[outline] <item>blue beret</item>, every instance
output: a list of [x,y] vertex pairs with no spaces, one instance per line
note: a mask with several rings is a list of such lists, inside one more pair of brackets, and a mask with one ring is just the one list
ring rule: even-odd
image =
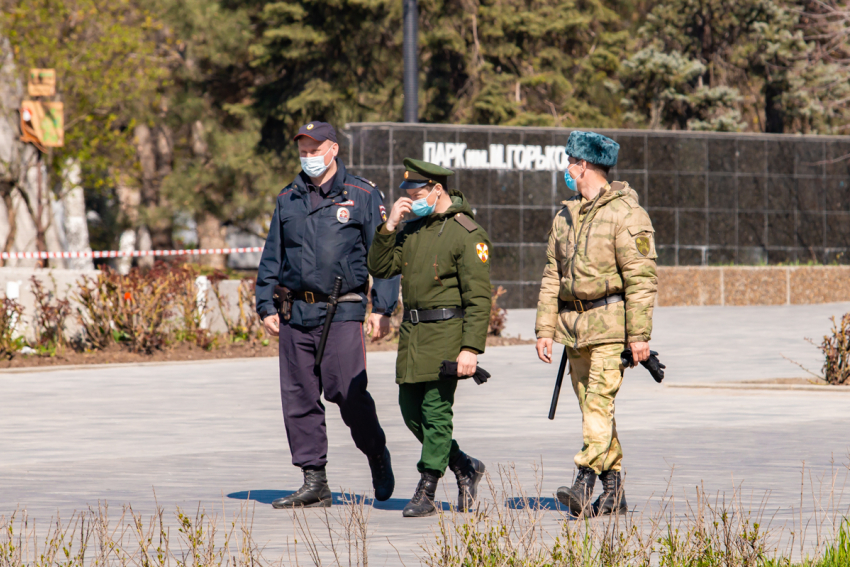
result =
[[616,166],[619,148],[619,144],[610,138],[594,132],[573,131],[570,135],[565,150],[566,154],[579,160],[584,160],[592,164],[610,167]]

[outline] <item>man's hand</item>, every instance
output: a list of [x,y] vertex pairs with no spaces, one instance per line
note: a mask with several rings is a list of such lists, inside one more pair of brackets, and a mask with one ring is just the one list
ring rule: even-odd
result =
[[477,354],[469,351],[461,351],[456,360],[458,364],[457,370],[457,374],[459,377],[466,376],[471,376],[475,374],[477,367]]
[[645,342],[633,342],[629,344],[630,350],[631,348],[634,364],[634,366],[643,361],[648,360],[650,353],[649,343],[644,341]]
[[410,213],[412,208],[412,200],[406,197],[400,197],[394,204],[392,208],[388,219],[385,224],[386,231],[392,232],[395,231],[397,227],[401,222],[405,214]]
[[280,320],[278,314],[267,316],[267,317],[263,319],[263,324],[266,332],[275,337],[279,336],[279,330]]
[[390,317],[384,315],[379,313],[371,313],[366,322],[366,333],[371,336],[372,341],[375,342],[386,336],[388,334],[389,330]]
[[541,361],[551,364],[552,363],[553,347],[553,338],[539,338],[536,345],[537,353]]

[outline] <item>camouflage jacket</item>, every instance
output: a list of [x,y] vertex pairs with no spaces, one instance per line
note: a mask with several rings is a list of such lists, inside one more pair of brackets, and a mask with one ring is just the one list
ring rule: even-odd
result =
[[[653,309],[657,289],[656,258],[653,227],[646,211],[639,206],[637,195],[624,181],[607,185],[593,201],[583,203],[580,194],[562,203],[566,205],[554,219],[549,235],[546,266],[544,270],[537,311],[536,330],[537,338],[550,338],[574,348],[609,343],[650,341]],[[614,303],[582,312],[562,310],[566,303],[573,299],[593,300],[617,293],[625,294],[625,302]]]

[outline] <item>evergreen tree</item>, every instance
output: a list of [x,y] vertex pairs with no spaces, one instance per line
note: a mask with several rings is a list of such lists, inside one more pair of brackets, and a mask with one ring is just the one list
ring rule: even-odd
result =
[[[260,233],[265,230],[257,221],[270,215],[269,209],[281,181],[275,177],[276,157],[260,148],[261,125],[252,108],[252,90],[257,80],[257,72],[251,65],[250,49],[257,39],[251,6],[228,7],[217,0],[160,0],[160,15],[166,25],[159,43],[170,65],[170,81],[161,87],[168,109],[151,119],[151,126],[168,130],[173,144],[171,170],[162,181],[162,199],[157,210],[148,211],[149,215],[164,215],[176,221],[191,218],[197,228],[201,248],[220,248],[226,244],[224,239],[227,227],[232,226],[248,232]],[[223,267],[223,257],[206,257],[216,267]],[[176,210],[182,214],[174,219]]]
[[840,120],[835,111],[830,111],[828,99],[841,98],[847,75],[831,88],[815,89],[812,85],[828,83],[836,68],[816,55],[818,41],[804,32],[801,18],[806,2],[785,2],[781,0],[663,0],[654,6],[639,29],[637,51],[624,63],[621,78],[625,105],[630,111],[625,117],[626,125],[702,130],[752,130],[770,132],[801,131],[806,132],[829,131]]
[[289,0],[260,4],[257,15],[258,40],[251,46],[252,63],[258,74],[258,83],[253,93],[256,108],[263,120],[263,144],[284,154],[291,169],[297,161],[292,138],[300,125],[312,120],[322,120],[341,126],[348,122],[374,120],[400,120],[403,105],[401,45],[401,2],[394,0]]
[[620,119],[615,77],[626,46],[628,21],[622,18],[634,7],[624,2],[556,0],[425,0],[421,2],[421,36],[426,89],[424,116],[427,121],[490,124],[533,125],[615,126]]

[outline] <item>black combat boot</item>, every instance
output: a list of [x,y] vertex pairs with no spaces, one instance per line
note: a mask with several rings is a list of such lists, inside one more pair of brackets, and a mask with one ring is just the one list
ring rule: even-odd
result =
[[477,487],[480,481],[484,477],[485,468],[484,464],[478,460],[469,456],[463,452],[459,451],[449,463],[449,468],[453,471],[457,478],[458,494],[457,507],[458,511],[469,511],[474,505],[477,495]]
[[327,482],[326,472],[324,466],[320,469],[302,469],[304,477],[304,484],[294,493],[288,496],[274,500],[271,505],[276,509],[285,508],[331,507],[332,503],[332,495]]
[[590,502],[596,479],[596,475],[594,471],[587,467],[579,467],[578,472],[572,487],[562,487],[558,488],[556,495],[559,501],[570,509],[570,513],[574,516],[579,516],[582,512],[586,510]]
[[608,470],[600,473],[599,478],[603,485],[603,492],[593,504],[592,511],[592,516],[599,516],[617,514],[626,514],[628,509],[619,471]]
[[375,494],[375,499],[379,501],[386,501],[392,496],[395,485],[391,462],[390,454],[386,446],[384,450],[379,456],[369,458],[369,462],[372,478],[372,482]]
[[436,490],[439,477],[429,473],[422,473],[414,495],[408,504],[403,508],[403,517],[421,517],[430,516],[436,514],[436,508],[434,503]]

